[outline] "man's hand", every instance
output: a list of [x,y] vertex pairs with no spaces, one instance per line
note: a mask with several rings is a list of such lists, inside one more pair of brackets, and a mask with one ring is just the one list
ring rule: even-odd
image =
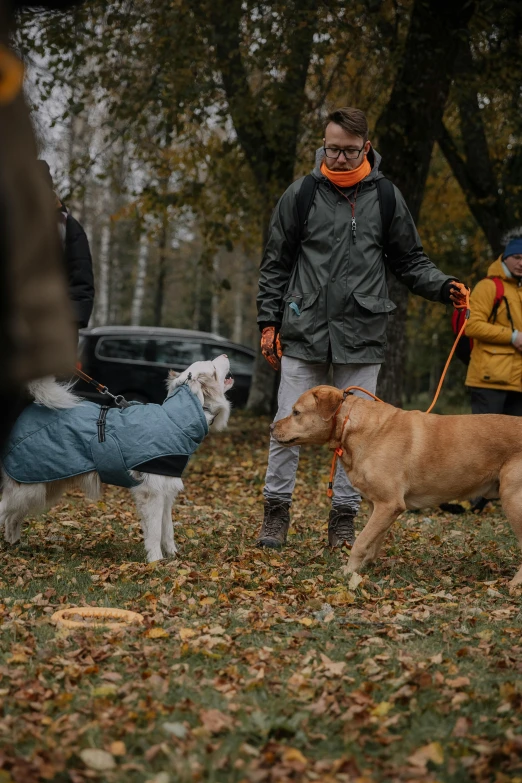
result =
[[261,350],[262,354],[272,368],[277,372],[280,368],[281,364],[280,360],[282,356],[282,350],[279,336],[274,325],[263,329],[261,336]]
[[519,331],[516,337],[513,341],[512,343],[515,348],[520,352],[522,352],[522,331]]
[[469,296],[469,287],[457,280],[450,280],[445,283],[443,290],[443,295],[442,299],[445,304],[453,304],[454,307],[460,309],[466,307],[467,303],[467,296]]

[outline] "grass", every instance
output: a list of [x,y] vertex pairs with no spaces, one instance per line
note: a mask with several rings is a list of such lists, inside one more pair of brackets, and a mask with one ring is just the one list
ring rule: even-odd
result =
[[[311,781],[353,783],[404,781],[522,783],[522,657],[520,601],[505,588],[520,562],[515,540],[498,507],[491,507],[482,515],[450,516],[437,511],[403,514],[390,533],[380,562],[357,584],[342,573],[347,554],[326,548],[328,451],[303,449],[289,544],[281,553],[261,551],[253,546],[260,521],[268,423],[235,413],[228,432],[205,442],[185,475],[186,491],[173,511],[180,556],[177,561],[146,565],[136,512],[126,491],[107,487],[102,503],[92,504],[76,492],[49,513],[30,520],[19,547],[2,546],[0,604],[0,783],[107,781],[117,783]],[[84,630],[72,633],[57,630],[48,620],[56,608],[86,604],[127,608],[143,613],[146,627],[123,633]],[[85,749],[105,750],[99,772]]]

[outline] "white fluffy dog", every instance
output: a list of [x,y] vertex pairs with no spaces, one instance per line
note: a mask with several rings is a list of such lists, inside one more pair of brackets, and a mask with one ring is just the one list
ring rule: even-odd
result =
[[[141,520],[144,542],[148,561],[152,562],[177,553],[173,532],[172,504],[183,487],[181,478],[132,470],[130,475],[141,483],[131,489]],[[20,540],[23,518],[30,513],[35,514],[54,505],[65,491],[74,487],[81,488],[91,499],[98,499],[102,485],[97,471],[92,471],[68,478],[39,483],[20,483],[14,480],[2,469],[3,493],[0,509],[0,529],[4,528],[5,540],[12,544]],[[180,385],[185,384],[200,402],[209,428],[221,432],[227,425],[230,412],[230,403],[225,394],[233,385],[228,358],[223,354],[212,361],[198,361],[181,374],[171,372],[167,380],[167,400]],[[35,402],[52,410],[68,409],[81,404],[81,400],[73,394],[68,387],[58,383],[53,379],[47,378],[29,384],[29,391]]]

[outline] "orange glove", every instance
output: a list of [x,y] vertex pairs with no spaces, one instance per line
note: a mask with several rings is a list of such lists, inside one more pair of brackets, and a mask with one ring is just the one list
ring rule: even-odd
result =
[[450,298],[453,304],[456,309],[469,308],[469,295],[470,289],[463,283],[456,281],[451,281],[450,286]]
[[279,336],[274,325],[263,329],[261,336],[261,351],[263,356],[274,370],[278,371],[281,365],[280,360],[282,356],[282,350]]

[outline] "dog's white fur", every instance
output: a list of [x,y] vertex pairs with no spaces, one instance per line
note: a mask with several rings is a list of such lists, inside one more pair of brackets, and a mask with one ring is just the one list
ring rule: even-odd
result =
[[[152,562],[178,553],[173,533],[172,505],[184,485],[180,478],[131,471],[133,477],[142,480],[139,485],[131,489],[141,520],[144,542],[148,561]],[[34,514],[55,505],[65,491],[76,487],[82,489],[89,498],[98,499],[102,485],[96,471],[67,479],[47,483],[21,484],[13,480],[2,470],[3,494],[0,506],[0,529],[4,529],[5,540],[12,545],[20,540],[23,518],[29,513]],[[181,384],[186,383],[201,403],[210,428],[217,431],[223,430],[227,425],[230,413],[230,403],[225,394],[233,385],[233,378],[227,378],[230,366],[228,358],[224,354],[211,361],[198,361],[181,374],[171,372],[167,380],[167,397]],[[54,378],[45,378],[29,384],[29,391],[35,402],[53,409],[66,409],[77,405],[82,401],[72,393],[70,385],[57,383]]]

